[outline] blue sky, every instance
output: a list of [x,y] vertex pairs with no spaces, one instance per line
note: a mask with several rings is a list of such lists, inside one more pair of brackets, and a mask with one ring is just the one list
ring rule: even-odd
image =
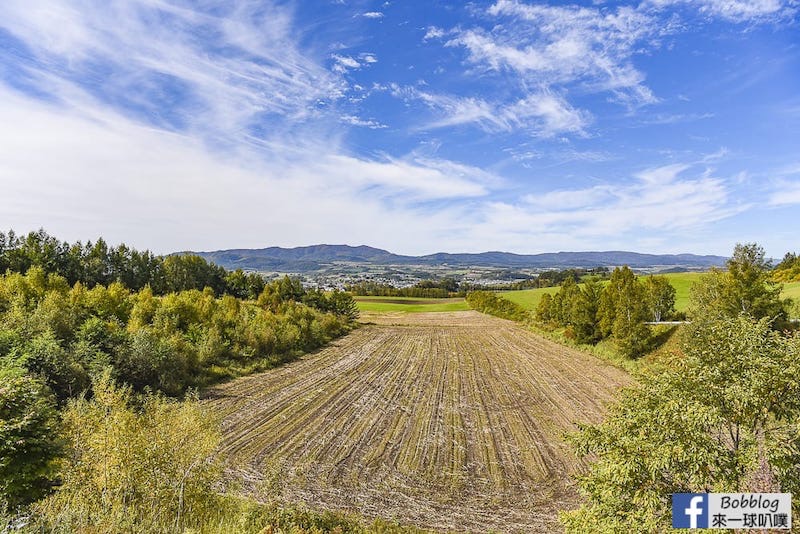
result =
[[564,250],[630,250],[659,253],[686,252],[728,254],[736,242],[760,242],[773,257],[800,248],[800,4],[795,0],[666,0],[559,2],[325,1],[3,0],[0,17],[0,227],[24,231],[41,227],[66,240],[105,238],[160,252],[324,243],[367,244],[406,254],[495,250],[529,253]]

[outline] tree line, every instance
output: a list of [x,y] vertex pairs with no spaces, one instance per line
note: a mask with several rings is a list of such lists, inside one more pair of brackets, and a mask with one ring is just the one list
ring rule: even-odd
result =
[[772,274],[772,279],[777,282],[783,282],[787,283],[794,282],[800,282],[800,258],[796,253],[788,252],[781,261],[775,267]]
[[[613,271],[607,284],[603,285],[590,279],[580,287],[572,278],[565,279],[557,294],[543,296],[535,312],[536,320],[547,326],[565,328],[565,335],[579,343],[595,344],[604,339],[610,338],[614,340],[620,353],[627,357],[636,357],[653,348],[653,334],[647,323],[686,318],[684,314],[675,311],[675,290],[664,276],[637,277],[626,265]],[[754,243],[735,246],[732,257],[727,261],[725,270],[712,269],[692,288],[693,304],[689,312],[693,319],[713,315],[746,313],[756,317],[769,317],[777,327],[788,327],[788,309],[792,302],[780,299],[780,286],[774,282],[770,264],[762,248]]]
[[454,296],[459,296],[461,291],[461,284],[453,278],[449,277],[445,277],[439,280],[423,280],[409,287],[398,288],[390,284],[367,281],[363,281],[345,286],[345,290],[350,293],[357,296],[376,296],[399,297],[434,298],[448,298]]
[[[578,510],[562,513],[561,519],[569,533],[664,532],[671,526],[671,493],[722,492],[800,492],[800,333],[785,321],[788,302],[780,298],[780,287],[771,280],[771,267],[758,244],[737,245],[724,270],[714,269],[693,286],[690,308],[691,324],[684,326],[677,351],[640,373],[635,386],[625,389],[603,423],[583,426],[570,440],[591,461],[589,471],[577,479],[586,501]],[[800,502],[793,500],[793,515],[800,513]]]
[[535,318],[546,326],[565,328],[565,336],[583,344],[595,344],[609,337],[614,339],[621,354],[627,357],[633,357],[641,354],[649,348],[652,339],[646,322],[655,322],[675,318],[675,290],[664,276],[650,276],[640,279],[625,265],[613,271],[607,284],[603,285],[597,280],[589,280],[580,287],[572,277],[566,278],[557,293],[543,295],[535,311]]
[[138,291],[147,287],[156,295],[193,289],[202,290],[208,286],[217,294],[226,294],[245,299],[256,299],[266,286],[264,278],[256,273],[246,273],[241,270],[229,271],[196,255],[181,255],[159,256],[147,250],[139,251],[125,245],[109,246],[103,238],[92,241],[71,243],[59,240],[41,229],[19,237],[12,229],[7,233],[0,232],[0,274],[7,271],[25,273],[32,267],[41,267],[45,273],[61,275],[71,286],[77,282],[89,288],[119,282],[129,289]]

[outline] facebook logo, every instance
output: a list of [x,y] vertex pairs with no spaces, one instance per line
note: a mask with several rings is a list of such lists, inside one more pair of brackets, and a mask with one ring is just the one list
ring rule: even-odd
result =
[[707,493],[677,493],[672,495],[672,528],[709,528],[709,505]]

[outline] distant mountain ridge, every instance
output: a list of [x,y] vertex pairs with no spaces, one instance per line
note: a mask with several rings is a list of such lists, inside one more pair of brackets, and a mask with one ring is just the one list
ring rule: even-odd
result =
[[323,269],[335,263],[349,263],[375,265],[410,265],[468,267],[523,268],[535,269],[629,265],[633,268],[650,268],[654,267],[699,269],[723,265],[727,259],[721,256],[685,254],[647,254],[625,251],[562,252],[527,255],[496,251],[477,253],[438,253],[421,256],[408,256],[395,254],[385,250],[363,245],[359,246],[321,244],[294,248],[271,247],[260,249],[236,249],[196,252],[186,251],[178,254],[196,254],[228,269],[287,272],[309,272]]

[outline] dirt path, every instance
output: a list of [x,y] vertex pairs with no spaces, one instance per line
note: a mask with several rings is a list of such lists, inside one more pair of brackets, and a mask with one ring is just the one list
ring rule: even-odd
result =
[[578,499],[568,475],[583,467],[563,440],[563,433],[574,430],[577,422],[597,422],[620,386],[631,382],[625,373],[590,356],[543,339],[510,322],[471,312],[370,315],[367,324],[321,351],[279,369],[234,381],[210,390],[206,402],[224,417],[224,452],[249,482],[264,480],[289,501],[303,501],[314,507],[351,510],[430,528],[461,531],[558,532],[556,510],[574,507]]

